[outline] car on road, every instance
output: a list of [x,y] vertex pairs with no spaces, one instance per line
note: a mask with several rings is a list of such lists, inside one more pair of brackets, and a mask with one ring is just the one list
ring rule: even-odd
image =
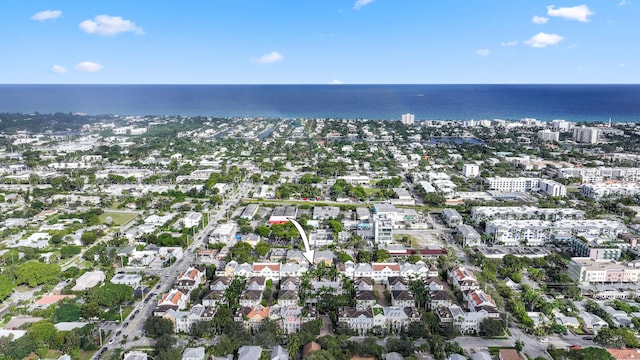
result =
[[593,340],[593,337],[591,336],[587,336],[583,337],[583,340]]
[[133,314],[130,316],[130,320],[133,320],[135,318],[135,314]]
[[115,339],[113,338],[111,338],[108,343],[109,345],[113,343]]
[[141,311],[138,309],[136,310],[135,310],[134,314],[137,314]]
[[124,328],[128,327],[129,323],[127,322],[125,322],[123,326]]
[[161,285],[159,283],[156,287],[156,289],[159,289]]
[[119,336],[122,332],[123,331],[118,330],[115,335],[115,336]]
[[546,338],[542,338],[541,337],[540,342],[544,343],[548,343],[549,342],[549,338],[544,337]]

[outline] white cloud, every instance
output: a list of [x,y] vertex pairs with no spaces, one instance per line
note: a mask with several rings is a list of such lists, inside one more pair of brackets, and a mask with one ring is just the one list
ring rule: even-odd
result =
[[491,50],[484,48],[486,49],[479,49],[475,51],[475,54],[479,56],[485,56],[489,55],[490,51]]
[[335,79],[331,81],[331,84],[336,85],[344,84],[343,83],[343,82],[337,79]]
[[545,24],[547,23],[549,19],[545,17],[539,16],[533,16],[532,20],[532,23],[537,24]]
[[510,47],[517,46],[519,42],[518,40],[515,40],[511,41],[501,42],[501,46],[506,47]]
[[94,62],[88,61],[84,61],[75,65],[75,70],[81,72],[96,72],[100,71],[105,67],[102,65]]
[[625,64],[624,63],[620,63],[618,66],[621,68],[624,68]]
[[565,39],[561,36],[556,34],[549,34],[540,32],[529,39],[529,40],[525,41],[525,44],[535,48],[544,48],[548,46],[555,45],[559,43]]
[[620,0],[622,1],[618,2],[618,6],[623,6],[631,4],[631,0]]
[[85,32],[91,34],[97,34],[105,36],[111,36],[126,32],[134,32],[137,34],[142,34],[143,30],[130,20],[126,20],[119,16],[99,15],[92,20],[84,20],[79,24],[79,28]]
[[590,10],[588,6],[583,4],[584,5],[573,6],[575,7],[565,7],[555,8],[555,5],[551,5],[547,7],[547,16],[561,17],[570,20],[576,20],[582,22],[588,22],[591,15],[596,14]]
[[51,67],[51,71],[54,73],[59,74],[63,74],[67,72],[67,69],[63,66],[55,64]]
[[56,19],[62,16],[62,11],[58,10],[44,10],[46,11],[42,11],[35,14],[30,18],[33,20],[40,21],[44,21],[54,19]]
[[263,55],[254,61],[263,64],[267,64],[279,62],[283,60],[285,60],[284,59],[283,55],[278,52],[274,51],[275,52],[268,53]]
[[358,10],[363,7],[373,2],[375,0],[357,0],[354,5],[353,9],[356,10]]

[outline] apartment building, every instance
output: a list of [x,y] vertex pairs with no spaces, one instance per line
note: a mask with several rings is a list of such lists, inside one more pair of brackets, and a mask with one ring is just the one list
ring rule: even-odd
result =
[[636,262],[632,262],[627,264],[608,260],[596,260],[588,258],[577,258],[572,258],[568,266],[568,274],[572,279],[577,281],[584,285],[588,285],[592,283],[637,283],[640,279],[640,263]]

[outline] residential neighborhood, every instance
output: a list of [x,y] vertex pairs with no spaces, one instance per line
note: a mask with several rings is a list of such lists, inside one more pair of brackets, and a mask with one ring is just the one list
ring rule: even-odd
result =
[[[640,324],[640,191],[640,126],[632,123],[582,124],[558,120],[409,121],[131,116],[69,114],[60,119],[65,129],[30,125],[24,128],[8,127],[9,119],[40,119],[38,114],[1,114],[0,119],[0,309],[0,358],[5,359],[299,359],[562,359],[589,355],[624,360],[634,357]],[[291,222],[299,222],[304,235]]]

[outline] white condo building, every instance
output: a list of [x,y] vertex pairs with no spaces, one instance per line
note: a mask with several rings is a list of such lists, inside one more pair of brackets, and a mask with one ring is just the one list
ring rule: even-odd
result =
[[634,196],[640,194],[640,184],[636,183],[614,183],[612,184],[602,183],[596,184],[585,184],[581,186],[580,193],[583,195],[597,200],[605,198],[617,198],[630,196]]
[[550,196],[557,196],[561,197],[566,196],[566,186],[563,185],[553,180],[538,178],[529,178],[519,177],[515,178],[497,177],[491,177],[486,179],[490,189],[505,192],[528,192],[537,190],[541,190],[546,194]]
[[413,125],[415,122],[415,115],[410,113],[406,113],[408,114],[402,114],[401,119],[401,123],[405,125]]
[[609,220],[560,220],[555,222],[542,220],[492,220],[487,222],[485,226],[485,233],[497,243],[501,243],[507,246],[516,246],[520,245],[537,246],[541,246],[553,240],[558,241],[566,240],[576,236],[589,237],[597,237],[616,238],[619,234],[627,231],[627,227],[617,221]]
[[585,219],[585,211],[569,208],[542,208],[526,206],[498,207],[478,206],[471,209],[471,218],[473,222],[477,224],[483,221],[496,220],[543,220],[554,221],[566,219],[575,220]]
[[572,130],[575,126],[575,123],[564,120],[553,120],[551,123],[551,127],[553,131],[568,132]]
[[545,141],[555,141],[555,142],[559,141],[559,132],[546,129],[547,130],[542,130],[537,133],[538,138]]
[[640,280],[640,264],[634,262],[626,264],[609,260],[595,260],[588,258],[573,258],[568,267],[568,276],[584,285],[592,283],[638,283]]
[[573,141],[580,143],[585,143],[594,144],[598,142],[599,132],[598,128],[591,127],[587,127],[581,126],[583,127],[575,128],[573,130],[573,135],[572,137]]
[[464,164],[462,168],[462,175],[468,178],[474,178],[479,176],[479,166],[475,164]]

